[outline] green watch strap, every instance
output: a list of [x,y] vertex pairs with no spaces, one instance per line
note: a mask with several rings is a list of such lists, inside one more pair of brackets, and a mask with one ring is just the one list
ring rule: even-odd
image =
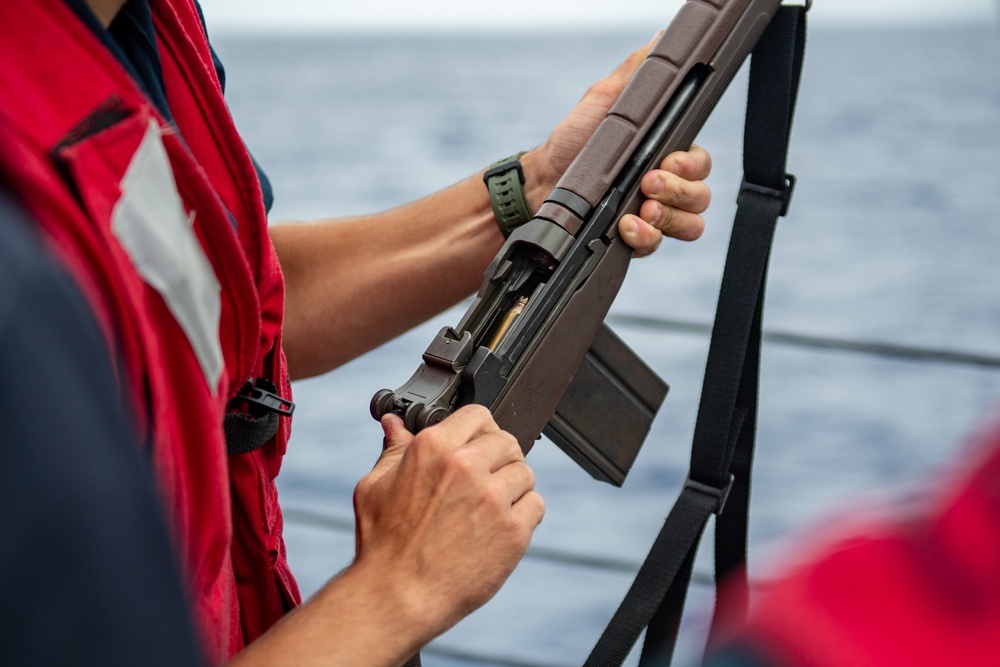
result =
[[504,237],[508,238],[513,230],[531,219],[531,213],[524,189],[524,174],[519,158],[528,151],[523,151],[494,163],[490,167],[484,174],[484,181],[489,191],[490,199],[496,221]]

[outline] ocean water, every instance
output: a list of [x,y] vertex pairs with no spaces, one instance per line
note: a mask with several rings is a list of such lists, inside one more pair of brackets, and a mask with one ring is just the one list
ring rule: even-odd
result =
[[[800,178],[791,213],[779,223],[771,266],[764,328],[786,332],[1000,355],[1000,36],[994,25],[936,29],[817,29],[810,38],[788,169]],[[229,73],[228,100],[247,142],[274,182],[277,199],[272,220],[332,217],[382,210],[442,188],[502,156],[540,143],[586,89],[650,36],[641,32],[612,34],[440,35],[219,36],[215,42]],[[756,469],[751,510],[751,576],[766,577],[783,558],[815,545],[830,517],[855,515],[882,498],[919,494],[968,457],[970,439],[1000,407],[1000,369],[764,345]],[[548,508],[534,545],[621,561],[621,572],[527,558],[495,600],[434,643],[423,664],[581,664],[620,601],[683,482],[708,344],[707,337],[622,326],[615,328],[673,387],[625,487],[617,490],[592,480],[550,443],[539,443],[529,457]],[[288,516],[287,537],[290,560],[307,595],[351,561],[353,533],[321,524],[350,524],[352,488],[380,452],[380,429],[367,413],[372,393],[405,382],[437,328],[456,323],[462,310],[453,310],[325,377],[297,383],[294,434],[279,485]],[[697,140],[713,154],[713,201],[704,238],[694,243],[667,242],[655,256],[635,263],[612,313],[711,322],[739,183],[745,77],[737,80]],[[701,585],[693,590],[679,652],[688,661],[695,655],[712,594]],[[711,560],[700,557],[696,570],[708,573]]]

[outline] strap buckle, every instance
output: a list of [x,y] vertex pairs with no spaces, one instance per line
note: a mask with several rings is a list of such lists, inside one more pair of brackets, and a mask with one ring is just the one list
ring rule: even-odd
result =
[[722,489],[691,479],[690,474],[685,481],[684,489],[690,489],[708,496],[716,500],[716,504],[712,511],[716,516],[720,516],[724,509],[735,480],[735,476],[731,473],[726,484]]
[[259,377],[256,383],[246,382],[240,391],[228,404],[229,411],[236,409],[245,403],[249,405],[250,414],[260,415],[270,412],[289,417],[293,414],[295,407],[294,402],[282,398],[275,393],[276,389],[272,383]]
[[791,8],[800,7],[802,8],[803,12],[809,12],[811,9],[813,4],[813,0],[804,0],[803,5],[782,5],[782,7],[787,7]]
[[738,195],[737,202],[744,192],[751,192],[775,198],[782,202],[782,207],[779,213],[779,217],[784,217],[787,215],[797,180],[793,174],[787,173],[785,177],[786,186],[780,190],[748,182],[744,174]]

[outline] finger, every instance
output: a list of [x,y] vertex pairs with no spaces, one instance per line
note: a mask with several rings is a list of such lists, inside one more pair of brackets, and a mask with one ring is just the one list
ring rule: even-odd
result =
[[663,233],[644,220],[634,215],[624,215],[619,223],[619,233],[623,240],[633,249],[635,257],[644,257],[654,252],[662,241]]
[[688,151],[677,151],[666,156],[661,163],[661,169],[675,174],[688,181],[698,181],[706,179],[710,174],[712,166],[712,160],[710,154],[700,146],[692,145]]
[[383,416],[380,422],[383,429],[385,440],[385,450],[388,451],[398,449],[407,445],[411,442],[414,435],[407,430],[403,421],[399,416],[390,413]]
[[513,505],[526,494],[534,490],[535,482],[535,477],[531,468],[523,461],[514,462],[504,466],[495,471],[493,476],[496,483],[500,484],[509,503]]
[[542,521],[545,511],[545,504],[544,500],[540,494],[533,490],[526,493],[512,505],[512,511],[518,521],[528,526],[533,531]]
[[622,85],[630,81],[635,72],[642,63],[647,58],[650,51],[663,32],[662,29],[646,44],[628,56],[624,62],[611,74],[610,78]]
[[397,416],[393,414],[386,414],[381,420],[384,436],[382,454],[373,468],[373,472],[378,472],[379,476],[396,464],[406,451],[414,437],[405,427],[404,422]]
[[454,447],[462,446],[480,436],[500,430],[488,408],[475,404],[462,407],[434,426],[424,430],[422,433],[433,432],[433,436],[436,440],[453,443]]
[[490,472],[494,473],[507,465],[524,462],[524,455],[515,437],[507,432],[498,430],[479,437],[469,443],[468,447],[471,455],[488,464]]
[[705,227],[705,222],[703,217],[697,213],[675,207],[665,206],[656,201],[646,200],[640,209],[641,219],[660,231],[664,235],[678,240],[687,241],[697,240],[703,234]]
[[[665,170],[654,170],[644,175],[641,184],[642,192],[649,198],[658,202],[663,205],[697,213],[703,213],[711,203],[711,188],[703,181],[692,181]],[[649,217],[642,215],[644,219],[654,223]]]

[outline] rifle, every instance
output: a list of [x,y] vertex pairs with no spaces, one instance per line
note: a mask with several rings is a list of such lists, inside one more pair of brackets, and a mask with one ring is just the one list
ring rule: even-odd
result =
[[371,413],[376,420],[389,413],[398,414],[413,433],[439,422],[460,406],[475,403],[489,407],[500,427],[515,435],[525,454],[542,432],[594,477],[621,486],[668,391],[668,386],[602,322],[626,275],[632,251],[618,236],[617,222],[625,213],[637,213],[644,198],[639,189],[640,177],[671,152],[688,148],[779,8],[781,0],[687,0],[624,91],[532,220],[515,230],[488,267],[477,296],[457,326],[443,328],[430,343],[415,374],[397,390],[382,389],[371,399]]

